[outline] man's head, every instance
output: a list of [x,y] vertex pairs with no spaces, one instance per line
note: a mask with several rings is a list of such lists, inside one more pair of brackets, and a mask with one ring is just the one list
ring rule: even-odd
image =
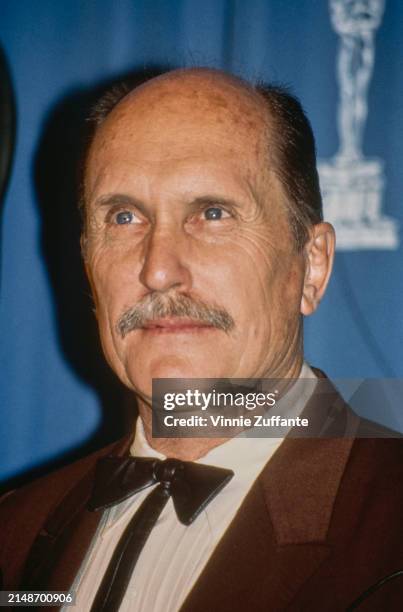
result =
[[99,123],[87,156],[84,186],[85,212],[84,256],[94,295],[103,346],[109,362],[124,383],[144,396],[150,394],[152,377],[253,377],[297,375],[301,359],[301,313],[307,315],[314,311],[325,289],[329,274],[333,251],[332,227],[321,222],[320,195],[317,181],[313,135],[297,101],[275,88],[255,88],[236,78],[217,71],[200,69],[173,72],[152,80],[126,95]]

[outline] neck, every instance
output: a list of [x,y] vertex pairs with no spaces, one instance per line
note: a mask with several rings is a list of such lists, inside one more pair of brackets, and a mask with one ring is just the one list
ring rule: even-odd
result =
[[[138,401],[139,413],[143,423],[146,438],[149,445],[157,451],[170,458],[175,458],[184,461],[194,461],[204,456],[212,449],[228,441],[231,438],[153,438],[152,433],[152,410],[151,405],[138,396]],[[298,378],[302,365],[302,355],[298,355],[296,359],[286,373],[282,373],[281,376],[276,375],[276,378],[291,379]]]
[[184,461],[194,461],[202,457],[215,447],[220,445],[230,438],[152,438],[152,417],[150,407],[139,402],[139,411],[143,424],[146,438],[149,445],[157,451],[170,458],[175,458]]

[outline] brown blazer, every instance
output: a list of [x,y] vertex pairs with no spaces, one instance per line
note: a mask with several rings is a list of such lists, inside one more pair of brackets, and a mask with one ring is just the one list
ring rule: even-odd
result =
[[[333,390],[324,398],[313,398],[304,411],[322,437],[318,439],[287,438],[258,477],[182,607],[182,612],[283,611],[342,612],[368,588],[384,577],[403,569],[403,444],[401,439],[372,439],[376,435],[389,435],[386,430],[357,417]],[[5,590],[69,590],[97,527],[101,513],[87,511],[86,504],[91,491],[95,461],[101,456],[125,454],[131,442],[129,437],[6,496],[0,505],[0,560]],[[372,611],[381,612],[403,610],[403,576],[390,580],[362,603],[358,612]],[[366,438],[342,437],[348,431]]]

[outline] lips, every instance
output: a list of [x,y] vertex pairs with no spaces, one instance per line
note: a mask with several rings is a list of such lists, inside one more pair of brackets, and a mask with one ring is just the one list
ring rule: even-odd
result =
[[142,327],[143,330],[162,333],[166,333],[191,332],[212,329],[212,326],[204,322],[182,317],[169,317],[165,318],[155,319],[146,322]]

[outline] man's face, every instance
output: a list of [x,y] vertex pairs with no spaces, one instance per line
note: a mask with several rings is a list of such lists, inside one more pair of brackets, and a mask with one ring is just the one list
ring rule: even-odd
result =
[[202,97],[186,90],[175,97],[142,92],[122,102],[99,129],[89,155],[86,179],[88,226],[86,264],[93,290],[103,347],[109,363],[125,384],[144,396],[151,396],[151,378],[172,377],[238,377],[287,376],[299,349],[299,314],[305,263],[301,254],[296,254],[279,183],[272,172],[263,169],[268,162],[262,132],[263,126],[256,110],[245,109],[246,101],[237,104],[214,92],[208,97],[208,87]]

